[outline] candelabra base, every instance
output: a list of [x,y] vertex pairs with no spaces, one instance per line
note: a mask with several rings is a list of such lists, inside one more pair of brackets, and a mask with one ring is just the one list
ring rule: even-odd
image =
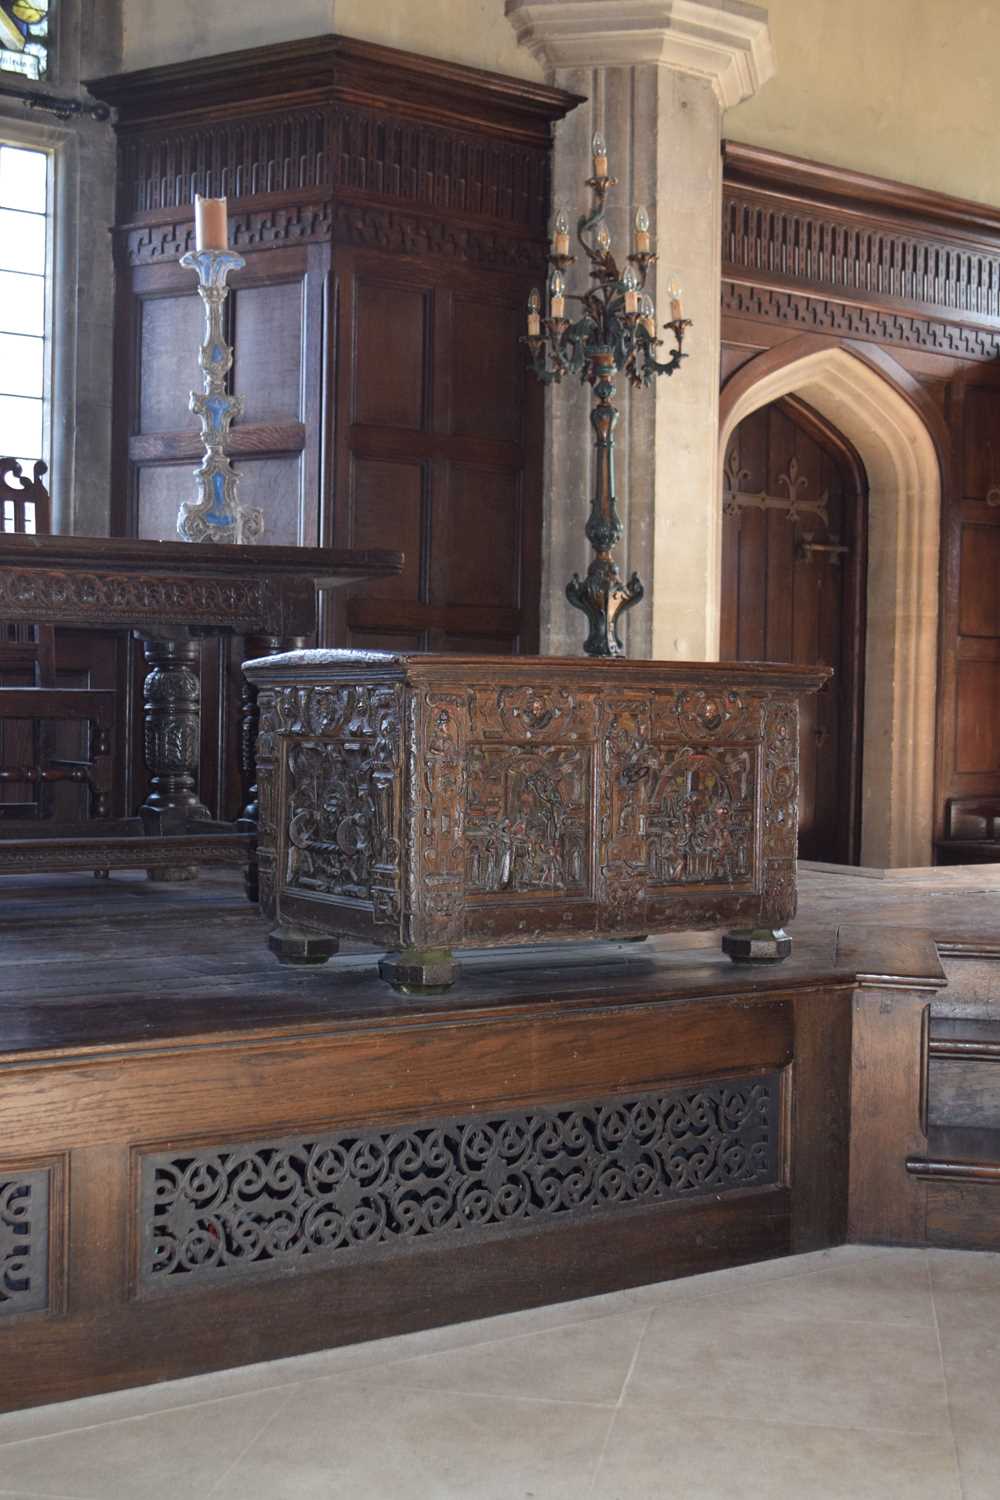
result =
[[637,574],[633,572],[626,583],[622,581],[618,567],[611,558],[598,556],[591,564],[584,580],[576,573],[566,587],[566,596],[570,603],[585,614],[590,624],[583,651],[589,656],[601,658],[625,657],[626,652],[618,631],[618,621],[625,612],[640,602],[644,595],[644,588]]

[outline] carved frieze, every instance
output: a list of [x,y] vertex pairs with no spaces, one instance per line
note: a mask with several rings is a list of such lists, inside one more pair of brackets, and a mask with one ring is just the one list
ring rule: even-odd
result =
[[381,1128],[345,1129],[276,1140],[139,1154],[141,1250],[139,1281],[146,1291],[175,1292],[212,1282],[321,1269],[352,1259],[452,1243],[473,1244],[496,1236],[696,1197],[769,1186],[780,1179],[780,1078],[774,1073],[547,1108],[511,1109]]
[[960,318],[963,313],[982,318],[1000,318],[1000,253],[957,238],[951,239],[909,225],[896,228],[855,211],[842,212],[788,197],[759,194],[729,185],[724,188],[722,253],[725,272],[752,271],[754,280],[775,277],[837,292],[846,299],[882,303],[899,302],[948,309]]
[[722,285],[722,311],[735,316],[756,318],[792,326],[807,331],[931,351],[959,357],[965,360],[995,360],[1000,354],[1000,337],[993,331],[962,323],[909,315],[878,307],[811,295],[804,291],[775,289],[724,279]]
[[242,625],[259,631],[278,610],[276,596],[264,578],[252,580],[202,580],[152,575],[65,571],[41,567],[5,566],[0,572],[0,616],[6,620],[44,620],[51,623],[93,621],[104,626],[118,619],[131,626],[136,620],[174,622],[185,625],[211,625],[239,631]]

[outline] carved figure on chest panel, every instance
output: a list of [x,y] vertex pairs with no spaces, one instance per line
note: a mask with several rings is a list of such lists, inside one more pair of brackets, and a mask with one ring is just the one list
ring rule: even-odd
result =
[[520,891],[582,892],[587,889],[589,868],[588,797],[591,774],[591,758],[587,750],[560,746],[474,746],[469,749],[466,812],[466,881],[469,892],[478,894]]
[[672,751],[663,746],[658,753],[662,760],[649,794],[648,825],[651,880],[658,884],[744,884],[753,879],[754,755],[748,748],[728,747],[682,748]]

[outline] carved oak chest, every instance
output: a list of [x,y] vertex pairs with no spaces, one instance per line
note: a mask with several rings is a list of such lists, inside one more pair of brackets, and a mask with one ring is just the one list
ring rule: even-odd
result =
[[319,650],[291,652],[247,663],[244,670],[258,694],[261,907],[274,924],[270,946],[284,962],[323,963],[346,935],[386,947],[383,975],[401,988],[444,988],[455,978],[454,949],[592,938],[625,939],[671,930],[731,928],[723,944],[734,958],[775,959],[791,946],[780,928],[796,911],[798,695],[821,687],[828,669],[757,665],[482,657]]

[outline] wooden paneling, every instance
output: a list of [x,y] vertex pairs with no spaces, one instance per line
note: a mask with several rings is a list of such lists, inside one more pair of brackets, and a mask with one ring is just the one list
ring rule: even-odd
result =
[[180,431],[197,426],[188,409],[188,391],[198,387],[197,351],[201,342],[204,316],[201,302],[192,289],[175,295],[152,296],[143,300],[138,310],[139,336],[137,410],[135,430],[144,434]]
[[345,543],[376,535],[407,553],[406,574],[391,589],[361,593],[349,602],[343,627],[345,643],[372,645],[402,632],[417,638],[424,649],[442,648],[445,638],[480,639],[505,652],[528,649],[537,642],[538,545],[540,529],[540,403],[517,344],[527,283],[495,272],[489,279],[489,294],[476,292],[482,278],[426,260],[396,265],[384,253],[338,251],[340,424],[346,438],[339,452],[333,528]]
[[303,330],[305,314],[303,281],[299,280],[260,286],[244,286],[232,294],[230,305],[231,335],[234,348],[233,391],[244,399],[244,409],[240,425],[269,424],[302,420]]
[[961,529],[961,565],[959,607],[959,632],[964,637],[981,637],[987,639],[1000,639],[1000,527],[964,524]]
[[1000,774],[1000,661],[961,660],[958,665],[955,757],[954,765],[956,776],[980,773]]
[[359,276],[354,288],[355,325],[352,338],[358,355],[352,369],[354,392],[352,407],[354,423],[394,428],[423,430],[428,424],[428,371],[433,307],[430,290],[423,286]]

